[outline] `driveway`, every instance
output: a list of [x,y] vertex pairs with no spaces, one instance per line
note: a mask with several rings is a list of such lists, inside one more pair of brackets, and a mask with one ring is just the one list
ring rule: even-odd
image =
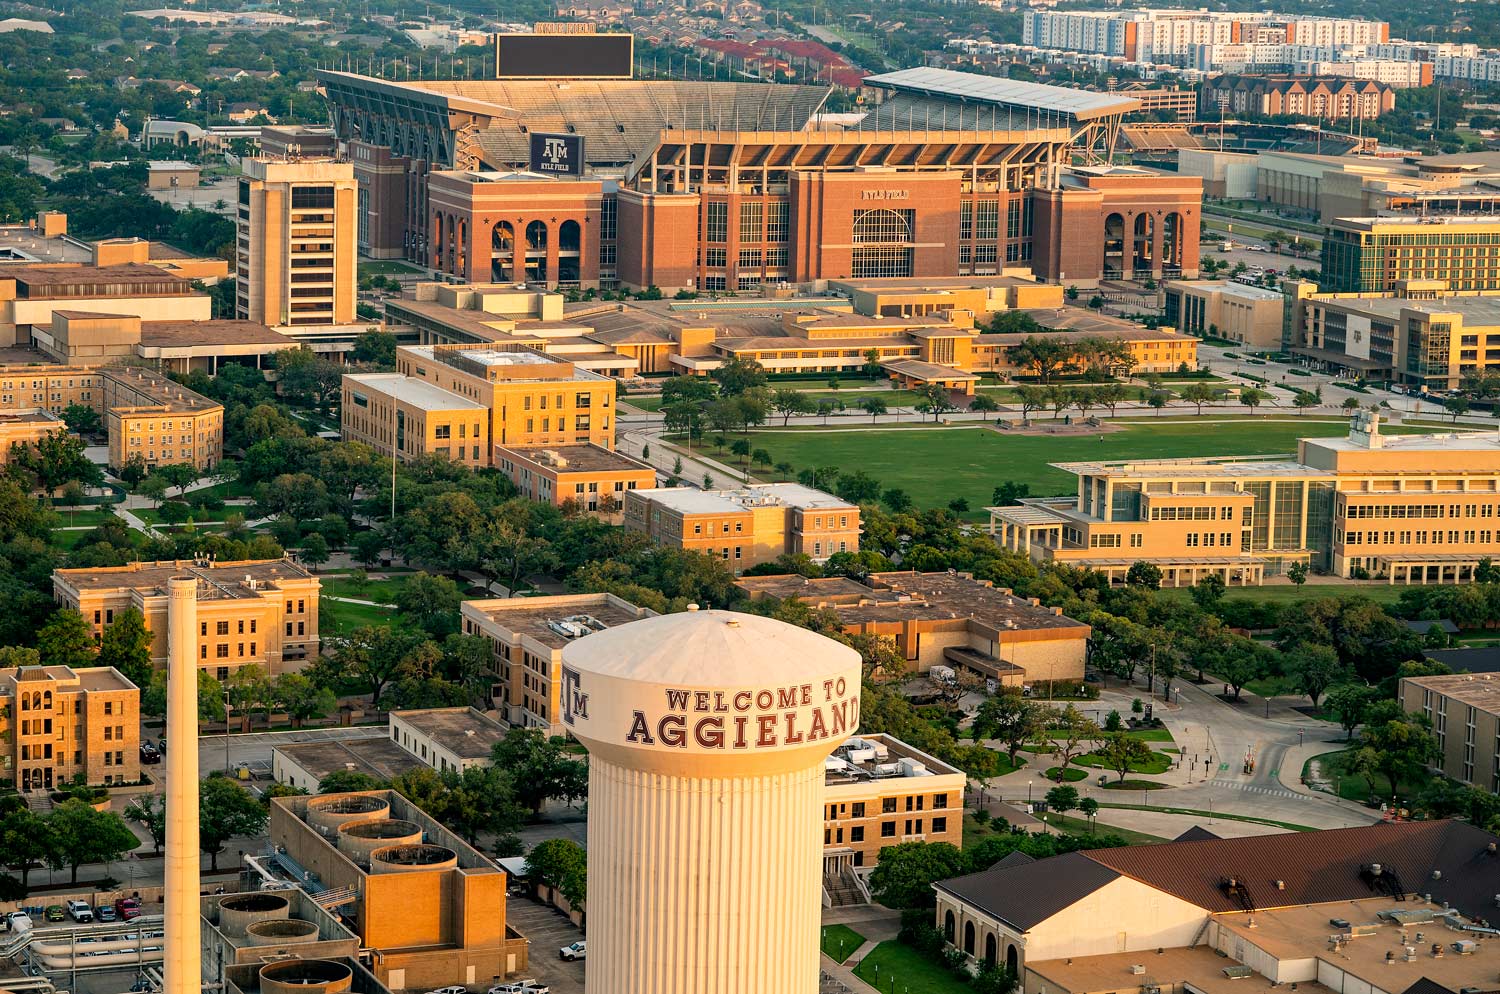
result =
[[538,983],[549,985],[554,994],[583,994],[585,965],[582,961],[567,962],[560,959],[558,952],[562,947],[583,938],[583,932],[566,916],[549,906],[528,898],[511,897],[507,899],[506,911],[508,924],[530,941],[530,965],[520,976],[535,978]]

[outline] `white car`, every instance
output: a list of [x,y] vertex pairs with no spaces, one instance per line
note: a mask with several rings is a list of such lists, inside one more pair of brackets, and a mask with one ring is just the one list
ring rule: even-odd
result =
[[580,940],[560,948],[560,958],[565,961],[582,960],[586,958],[586,940]]
[[462,985],[450,985],[429,991],[428,994],[468,994],[467,988]]
[[486,994],[550,994],[550,986],[538,984],[533,978],[516,982],[500,984],[490,988]]
[[68,914],[76,923],[91,923],[94,917],[92,908],[87,902],[79,900],[71,900],[66,903],[66,910]]
[[33,929],[33,922],[30,916],[24,912],[17,911],[10,913],[7,917],[7,921],[10,929],[19,932],[25,932]]

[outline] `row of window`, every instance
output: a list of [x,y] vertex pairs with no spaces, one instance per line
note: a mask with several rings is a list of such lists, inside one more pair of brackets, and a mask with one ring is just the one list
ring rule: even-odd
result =
[[[1150,521],[1210,521],[1215,520],[1234,521],[1234,508],[1230,506],[1219,507],[1205,506],[1172,506],[1162,507],[1152,506],[1150,516]],[[1246,507],[1246,516],[1248,520],[1251,509]]]
[[1223,547],[1230,547],[1235,544],[1234,533],[1220,533],[1216,536],[1213,532],[1187,534],[1185,544],[1189,547],[1199,547],[1201,537],[1201,545],[1205,547],[1214,547],[1217,539],[1217,544]]
[[1352,531],[1345,533],[1336,532],[1336,539],[1348,545],[1394,545],[1427,544],[1437,544],[1458,545],[1461,540],[1464,545],[1489,544],[1495,535],[1488,529],[1456,531],[1428,530],[1374,531]]
[[1345,506],[1343,516],[1351,519],[1374,518],[1408,519],[1419,518],[1489,518],[1495,516],[1495,504],[1452,504],[1448,505],[1430,504],[1418,505],[1400,504],[1388,505],[1362,504]]

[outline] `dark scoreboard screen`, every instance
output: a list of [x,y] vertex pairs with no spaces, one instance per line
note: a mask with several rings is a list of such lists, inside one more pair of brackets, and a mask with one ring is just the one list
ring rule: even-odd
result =
[[500,34],[495,37],[496,79],[559,78],[630,78],[632,74],[633,36],[626,34]]

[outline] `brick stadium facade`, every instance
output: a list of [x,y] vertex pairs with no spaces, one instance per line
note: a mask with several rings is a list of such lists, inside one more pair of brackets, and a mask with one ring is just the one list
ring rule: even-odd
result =
[[[978,102],[962,99],[957,88],[976,78],[953,72],[935,81],[898,72],[869,80],[893,94],[858,129],[816,130],[825,88],[793,85],[620,80],[526,81],[394,81],[321,70],[339,139],[346,142],[361,189],[360,249],[374,257],[400,257],[467,281],[609,288],[619,286],[732,291],[817,280],[1000,274],[1005,267],[1033,266],[1044,279],[1086,285],[1113,275],[1197,276],[1201,180],[1128,167],[1076,169],[1069,164],[1084,143],[1095,141],[1138,103],[1132,98],[1003,81],[1005,92]],[[587,167],[578,178],[529,173],[529,136],[546,133],[579,134]]]

